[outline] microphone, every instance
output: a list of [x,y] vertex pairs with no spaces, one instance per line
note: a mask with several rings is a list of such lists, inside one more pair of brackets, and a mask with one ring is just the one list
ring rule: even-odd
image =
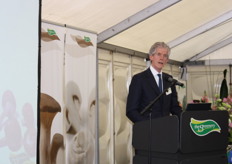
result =
[[173,79],[173,78],[169,76],[169,78],[167,75],[166,80],[168,81],[175,84],[176,85],[178,85],[182,87],[184,86],[184,84],[180,82],[175,79]]

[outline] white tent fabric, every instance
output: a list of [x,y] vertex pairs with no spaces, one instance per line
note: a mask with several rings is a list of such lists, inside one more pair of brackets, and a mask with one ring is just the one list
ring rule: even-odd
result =
[[[163,41],[169,44],[172,49],[170,59],[181,65],[202,63],[206,65],[219,64],[224,66],[200,66],[196,71],[196,67],[186,67],[182,70],[188,70],[188,74],[180,79],[183,80],[188,79],[186,88],[179,88],[178,92],[181,97],[179,101],[186,103],[194,99],[200,99],[204,93],[206,91],[211,100],[219,87],[221,78],[221,70],[228,68],[228,64],[232,64],[232,38],[232,30],[231,26],[232,14],[232,0],[203,0],[199,1],[193,0],[127,0],[88,0],[82,1],[78,0],[74,1],[68,0],[64,1],[60,0],[42,0],[42,20],[44,21],[91,32],[97,34],[98,47],[103,47],[112,51],[106,51],[101,49],[98,51],[99,73],[99,110],[99,116],[100,138],[99,142],[100,150],[99,158],[101,163],[126,163],[124,161],[132,162],[132,157],[131,144],[125,149],[125,142],[131,143],[131,135],[127,133],[131,127],[125,127],[126,116],[119,113],[125,109],[125,102],[126,89],[122,89],[130,83],[130,78],[136,71],[140,71],[145,68],[145,64],[133,63],[134,55],[138,54],[147,57],[147,53],[151,45],[157,41]],[[179,77],[179,67],[175,65],[169,64],[167,69],[174,78]],[[121,90],[125,92],[118,94]],[[126,54],[132,54],[132,57]],[[205,60],[201,63],[199,60]],[[135,66],[139,68],[132,68]],[[139,61],[142,61],[140,57]]]
[[191,0],[145,0],[147,1],[139,0],[135,1],[131,0],[90,0],[82,1],[78,0],[74,1],[68,0],[64,1],[60,0],[53,1],[49,0],[42,0],[42,17],[43,21],[53,22],[59,24],[94,32],[98,34],[99,43],[104,43],[132,50],[138,52],[147,53],[150,46],[156,41],[166,41],[172,48],[172,53],[169,59],[180,62],[203,60],[221,60],[220,64],[228,64],[232,63],[232,55],[228,54],[232,51],[232,30],[231,26],[232,14],[232,0],[203,0],[199,1]]

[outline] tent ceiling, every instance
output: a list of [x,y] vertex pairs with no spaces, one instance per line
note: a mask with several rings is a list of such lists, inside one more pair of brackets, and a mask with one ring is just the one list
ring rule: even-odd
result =
[[109,28],[120,22],[141,10],[157,2],[159,0],[136,0],[136,4],[134,0],[74,0],[76,1],[70,0],[42,0],[42,19],[45,20],[61,24],[64,24],[93,32],[100,33]]
[[203,0],[199,1],[193,0],[159,0],[135,0],[120,0],[88,0],[82,1],[78,0],[74,1],[68,0],[64,1],[60,0],[42,0],[42,20],[52,22],[59,24],[71,26],[79,29],[83,29],[97,33],[100,42],[139,52],[146,54],[152,44],[156,41],[166,41],[172,48],[170,59],[179,62],[203,60],[227,60],[227,64],[232,64],[232,55],[228,54],[232,52],[232,0]]

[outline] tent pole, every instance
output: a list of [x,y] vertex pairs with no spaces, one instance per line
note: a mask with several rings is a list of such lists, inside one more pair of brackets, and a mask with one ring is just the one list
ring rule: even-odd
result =
[[230,73],[229,72],[230,80],[229,85],[230,89],[230,93],[229,94],[231,98],[232,94],[232,87],[231,74],[231,69],[232,65],[230,63],[229,67]]

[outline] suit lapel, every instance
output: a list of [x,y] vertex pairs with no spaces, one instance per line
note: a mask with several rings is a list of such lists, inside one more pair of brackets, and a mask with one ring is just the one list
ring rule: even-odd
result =
[[149,67],[146,71],[146,72],[148,79],[149,82],[152,87],[152,89],[153,87],[155,91],[158,95],[160,92],[158,86],[154,77]]

